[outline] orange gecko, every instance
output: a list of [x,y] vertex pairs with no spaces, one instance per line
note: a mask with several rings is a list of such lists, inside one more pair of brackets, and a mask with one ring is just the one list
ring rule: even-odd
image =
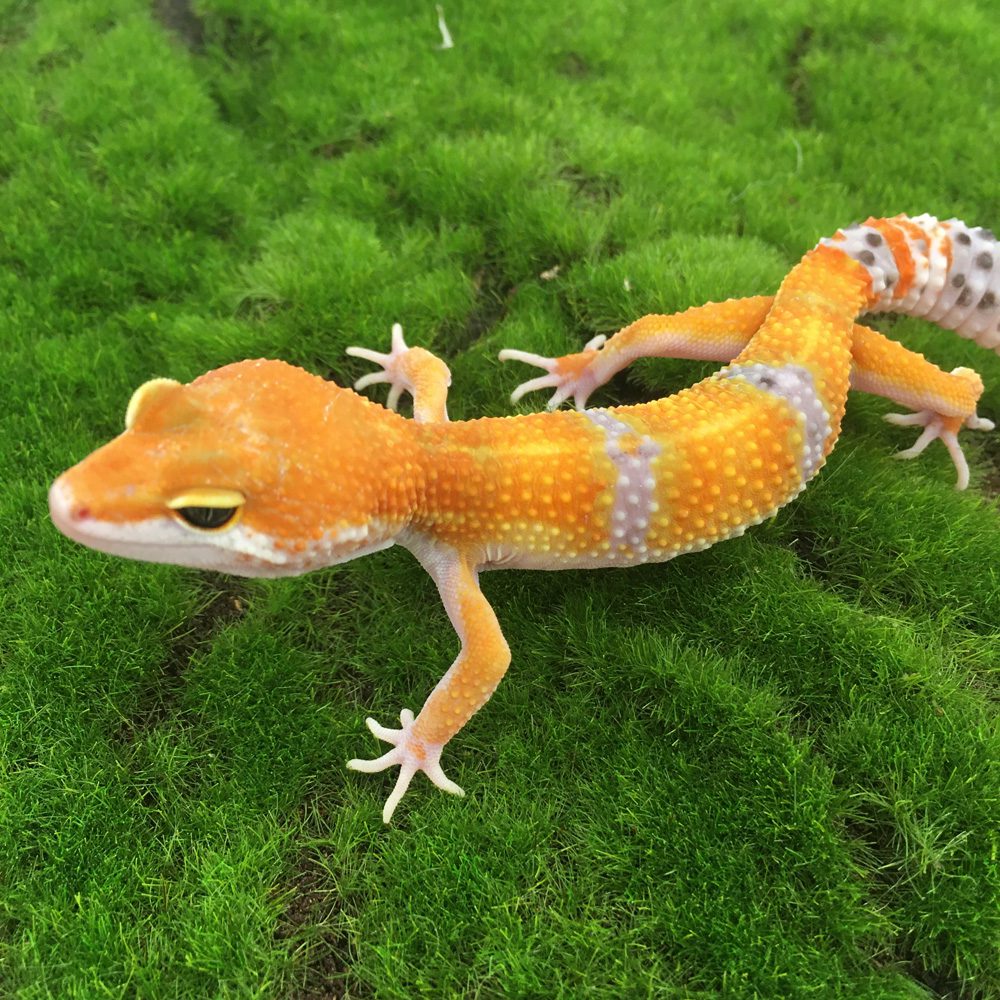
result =
[[[398,544],[410,550],[433,579],[461,642],[461,651],[416,716],[404,708],[398,730],[367,720],[373,735],[393,746],[377,760],[351,760],[348,767],[369,772],[401,767],[382,814],[387,823],[418,770],[444,791],[463,794],[439,763],[443,747],[489,699],[511,662],[508,644],[477,580],[486,569],[630,566],[705,548],[773,515],[816,475],[838,438],[849,385],[888,397],[917,411],[892,420],[924,427],[909,456],[939,437],[951,452],[962,489],[969,473],[956,436],[963,426],[988,431],[993,425],[975,413],[983,382],[969,368],[944,373],[922,357],[853,322],[862,312],[885,310],[926,317],[991,349],[1000,345],[1000,248],[990,232],[957,222],[899,216],[848,227],[807,253],[773,296],[702,306],[676,316],[647,316],[607,341],[593,341],[582,353],[555,360],[509,350],[500,356],[536,364],[547,370],[513,395],[551,386],[555,405],[572,395],[581,408],[592,390],[639,355],[668,355],[730,362],[694,387],[648,404],[449,422],[446,413],[448,366],[422,348],[407,348],[397,325],[388,355],[353,347],[349,352],[381,366],[356,384],[390,383],[389,409],[286,363],[267,360],[242,361],[210,372],[187,384],[157,378],[136,390],[127,407],[124,433],[57,478],[50,491],[50,512],[60,531],[85,545],[122,556],[262,577],[300,574]],[[403,390],[413,394],[413,421],[392,411]]]

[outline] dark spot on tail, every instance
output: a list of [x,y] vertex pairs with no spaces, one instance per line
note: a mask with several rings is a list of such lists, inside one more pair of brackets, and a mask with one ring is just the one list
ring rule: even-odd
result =
[[965,284],[966,280],[966,276],[963,274],[957,274],[952,277],[951,284],[957,288],[961,288]]
[[857,260],[866,266],[870,266],[874,264],[876,259],[874,254],[868,250],[864,250],[857,254]]
[[956,242],[966,246],[971,245],[972,240],[968,233],[964,232],[960,232],[955,235]]
[[877,247],[882,245],[883,241],[883,237],[877,232],[868,232],[865,238],[870,247]]
[[996,295],[992,292],[987,292],[982,298],[978,304],[978,308],[984,310],[992,308],[996,302]]
[[956,302],[957,306],[965,306],[969,304],[972,298],[972,293],[970,288],[967,287],[963,289]]
[[982,252],[975,259],[976,265],[984,269],[989,269],[993,267],[993,255],[987,252]]

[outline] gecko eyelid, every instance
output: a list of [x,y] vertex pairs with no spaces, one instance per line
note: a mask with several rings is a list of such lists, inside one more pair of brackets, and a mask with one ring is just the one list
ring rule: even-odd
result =
[[210,487],[191,490],[185,492],[168,501],[167,506],[172,510],[191,507],[219,508],[223,509],[240,507],[246,502],[246,498],[240,491]]

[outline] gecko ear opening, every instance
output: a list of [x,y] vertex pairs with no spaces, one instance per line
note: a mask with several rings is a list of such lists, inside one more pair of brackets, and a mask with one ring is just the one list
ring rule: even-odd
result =
[[148,405],[156,397],[161,395],[165,390],[178,387],[182,384],[175,380],[166,378],[155,378],[140,385],[133,393],[127,406],[125,417],[125,430],[132,428],[141,410]]

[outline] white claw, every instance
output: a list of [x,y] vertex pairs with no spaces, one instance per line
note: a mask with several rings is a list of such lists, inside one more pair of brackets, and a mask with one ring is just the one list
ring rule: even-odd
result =
[[383,371],[368,374],[359,378],[354,384],[354,389],[359,392],[372,385],[390,382],[391,380],[387,374]]
[[398,751],[394,748],[377,758],[371,759],[353,759],[347,762],[347,767],[353,770],[368,773],[377,773],[389,767],[398,762]]
[[918,412],[905,414],[895,413],[888,413],[883,415],[883,420],[889,423],[900,426],[908,426],[917,425],[924,426],[927,422],[927,411],[920,411]]
[[401,324],[397,322],[392,325],[391,332],[391,348],[393,354],[405,352],[408,348],[403,336],[403,329]]
[[540,389],[553,387],[559,385],[560,381],[560,377],[555,374],[538,377],[527,381],[519,385],[511,394],[511,402],[516,403],[525,395],[530,392]]
[[399,773],[393,789],[386,801],[383,808],[382,818],[385,824],[389,823],[397,806],[405,794],[417,769],[417,764],[411,761],[401,760]]
[[920,455],[932,441],[939,436],[938,429],[927,425],[915,442],[910,448],[897,452],[895,457],[901,459],[911,459]]
[[435,786],[447,793],[455,795],[460,797],[464,797],[464,790],[458,784],[447,777],[444,772],[439,763],[425,766],[425,772],[427,776]]
[[392,736],[397,735],[398,731],[390,729],[381,725],[372,717],[366,717],[366,723],[367,727],[376,738],[388,742]]
[[503,361],[514,360],[538,367],[551,372],[555,368],[556,359],[550,358],[536,354],[515,349],[504,349],[499,352],[498,356],[499,360]]
[[546,405],[547,409],[551,411],[556,409],[567,399],[574,393],[572,385],[563,384],[557,388],[549,400]]
[[969,484],[970,472],[968,464],[958,440],[957,435],[951,432],[941,434],[941,440],[945,445],[956,468],[957,474],[955,490],[965,490]]
[[361,358],[376,364],[384,365],[389,361],[391,356],[388,354],[357,346],[350,346],[345,349],[345,353],[351,356]]
[[415,721],[413,712],[407,708],[400,711],[401,729],[391,729],[383,726],[370,717],[366,721],[368,728],[378,739],[394,744],[392,749],[375,759],[353,759],[346,764],[351,769],[366,773],[376,773],[398,764],[400,769],[396,782],[383,807],[383,822],[389,823],[397,806],[405,794],[416,772],[422,770],[435,786],[448,793],[463,796],[465,791],[446,776],[440,764],[441,745],[427,743],[411,736]]

